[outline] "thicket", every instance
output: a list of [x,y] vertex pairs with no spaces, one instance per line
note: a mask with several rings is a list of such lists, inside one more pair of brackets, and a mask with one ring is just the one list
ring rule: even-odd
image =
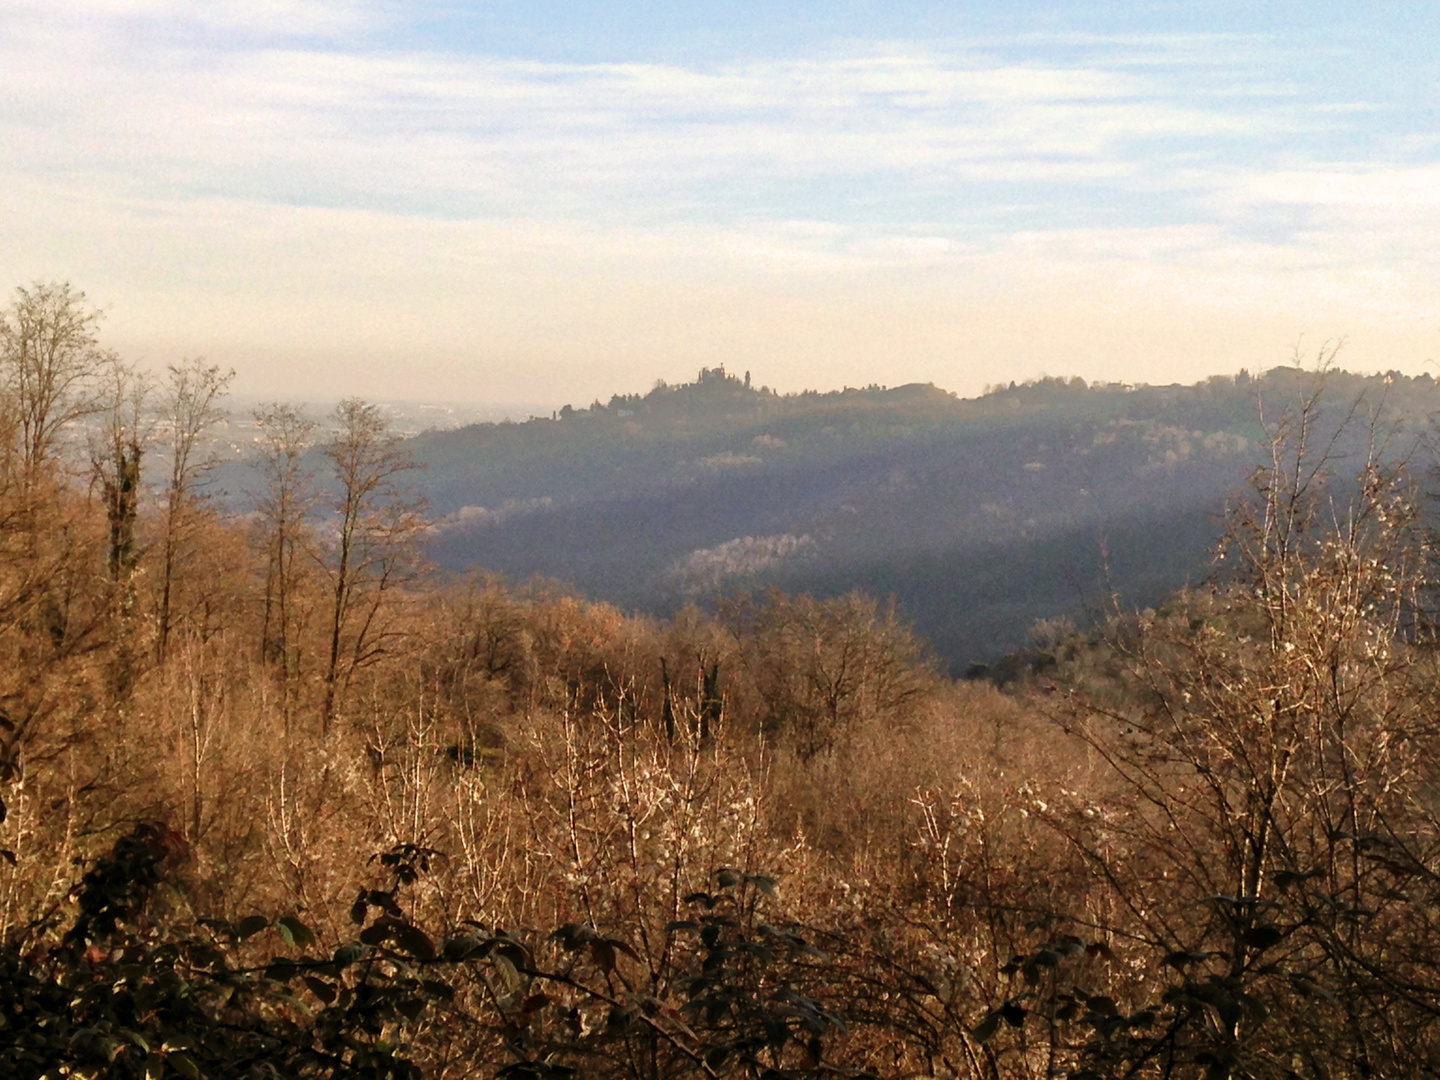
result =
[[[1274,431],[1274,457],[1233,512],[1217,584],[1113,624],[1101,642],[1054,634],[1051,665],[1010,692],[941,680],[895,612],[857,595],[827,602],[774,595],[657,623],[548,588],[426,575],[422,509],[405,496],[406,456],[368,405],[346,402],[314,476],[313,427],[282,405],[255,418],[269,486],[255,514],[227,518],[205,496],[205,432],[219,409],[225,373],[192,360],[154,389],[98,347],[96,317],[68,287],[40,285],[19,292],[3,323],[0,489],[0,797],[0,1074],[18,1077],[565,1076],[1338,1077],[1431,1075],[1440,1070],[1438,696],[1427,543],[1412,482],[1376,452],[1344,506],[1331,501],[1312,441],[1313,397]],[[148,457],[166,462],[161,485],[142,483]]]

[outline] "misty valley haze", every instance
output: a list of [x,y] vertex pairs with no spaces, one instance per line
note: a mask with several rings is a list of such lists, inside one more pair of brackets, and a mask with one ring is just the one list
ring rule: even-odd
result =
[[[1415,450],[1440,404],[1440,389],[1429,376],[1309,374],[1292,367],[1187,385],[1125,387],[1056,377],[998,388],[969,400],[929,385],[780,394],[719,368],[702,370],[696,380],[524,420],[471,420],[476,407],[387,403],[380,410],[418,466],[405,483],[426,502],[431,524],[426,550],[438,570],[497,573],[515,585],[539,576],[627,610],[669,617],[691,602],[710,607],[730,596],[773,589],[830,598],[857,589],[885,603],[893,599],[954,676],[1026,646],[1037,623],[1053,619],[1085,626],[1114,605],[1143,607],[1217,572],[1212,556],[1229,506],[1265,459],[1276,422],[1314,385],[1324,384],[1322,429],[1360,411],[1387,432],[1392,455]],[[206,482],[225,504],[245,512],[261,488],[254,409],[236,404],[209,436],[224,461]],[[1370,428],[1353,423],[1331,451],[1336,495],[1349,491]],[[329,410],[309,406],[315,446],[333,437]],[[309,467],[324,473],[318,449]]]
[[[955,675],[1021,646],[1036,620],[1068,617],[1084,623],[1113,601],[1142,606],[1212,574],[1211,551],[1223,530],[1225,509],[1268,455],[1271,427],[1316,377],[1283,367],[1260,377],[1217,377],[1195,386],[1127,387],[1053,378],[999,389],[967,401],[929,385],[779,395],[714,368],[695,381],[519,424],[482,425],[419,436],[408,444],[426,469],[417,476],[436,520],[429,551],[440,566],[457,571],[479,566],[517,582],[542,574],[627,608],[669,615],[688,602],[710,603],[731,592],[772,588],[832,597],[857,588],[897,602]],[[1321,423],[1339,425],[1357,403],[1393,434],[1392,453],[1413,445],[1440,404],[1440,390],[1429,377],[1359,377],[1336,371],[1328,375]],[[1353,428],[1333,450],[1336,492],[1351,483],[1365,436]]]

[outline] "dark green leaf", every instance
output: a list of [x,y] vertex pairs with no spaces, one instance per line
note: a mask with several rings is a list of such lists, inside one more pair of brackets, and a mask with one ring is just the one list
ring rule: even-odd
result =
[[263,916],[252,915],[244,918],[236,925],[236,935],[240,940],[244,940],[265,929],[271,925],[271,921]]
[[289,916],[283,916],[276,921],[276,925],[287,944],[294,946],[305,947],[315,944],[316,938],[313,932],[296,918]]
[[1085,1003],[1090,1010],[1105,1017],[1113,1017],[1118,1015],[1118,1009],[1112,997],[1102,995],[1088,998]]
[[308,975],[303,977],[303,982],[320,1001],[327,1005],[331,1004],[335,1001],[337,994],[335,986],[321,979]]
[[989,1013],[971,1032],[973,1038],[982,1044],[988,1042],[998,1031],[1002,1018],[1002,1014],[998,1009]]
[[575,923],[568,923],[559,928],[551,934],[552,939],[558,940],[566,951],[574,952],[594,939],[597,935],[590,927]]
[[1280,943],[1284,937],[1283,933],[1279,928],[1268,925],[1259,925],[1251,928],[1241,935],[1240,939],[1243,944],[1261,950],[1270,948]]
[[596,940],[589,943],[589,947],[592,959],[601,970],[608,974],[614,971],[616,964],[616,951],[608,941]]
[[390,916],[398,918],[402,916],[402,912],[392,891],[378,890],[370,890],[367,895],[368,905],[382,909]]
[[761,874],[746,874],[746,880],[756,888],[768,896],[776,896],[778,883],[774,877]]
[[495,944],[494,952],[508,960],[517,969],[531,966],[531,957],[527,949],[520,942],[510,941],[500,941]]
[[445,960],[452,963],[463,961],[481,949],[481,942],[473,936],[461,936],[457,937],[447,937],[442,941],[441,953]]
[[277,982],[287,982],[296,976],[299,970],[296,962],[286,959],[281,959],[273,962],[266,966],[265,971],[266,977]]
[[429,937],[420,930],[408,922],[396,922],[392,924],[391,936],[398,946],[413,957],[423,960],[435,959],[436,954],[435,946]]

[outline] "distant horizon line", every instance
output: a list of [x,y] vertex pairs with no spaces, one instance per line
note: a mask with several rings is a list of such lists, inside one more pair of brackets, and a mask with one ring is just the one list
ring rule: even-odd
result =
[[[767,390],[781,397],[873,391],[886,392],[913,386],[928,386],[963,400],[976,400],[1011,388],[1032,387],[1047,383],[1072,383],[1078,378],[1089,388],[1123,388],[1129,390],[1197,386],[1216,378],[1233,379],[1242,374],[1259,379],[1277,371],[1289,370],[1318,375],[1326,373],[1367,379],[1394,376],[1417,379],[1434,378],[1428,371],[1413,375],[1397,369],[1362,371],[1336,366],[1320,369],[1290,362],[1252,370],[1245,364],[1229,372],[1216,372],[1193,381],[1159,382],[1089,379],[1077,374],[1065,375],[1042,373],[1024,378],[986,383],[981,391],[967,398],[933,381],[915,381],[893,384],[873,382],[865,385],[842,384],[828,388],[811,387],[786,392],[757,382],[751,388],[758,392]],[[596,398],[591,404],[575,405],[573,401],[553,404],[534,401],[385,397],[360,394],[290,397],[278,394],[245,391],[228,394],[228,400],[243,407],[284,401],[302,409],[327,409],[354,396],[376,406],[455,410],[489,414],[526,414],[517,423],[532,419],[548,419],[545,413],[557,413],[568,405],[576,412],[588,410],[596,403],[608,407],[609,402]],[[644,397],[662,386],[676,389],[700,385],[699,376],[694,381],[672,382],[658,377],[647,390],[612,393],[611,397]],[[714,368],[702,368],[700,375],[719,370],[740,383],[744,377],[727,371],[722,363]]]

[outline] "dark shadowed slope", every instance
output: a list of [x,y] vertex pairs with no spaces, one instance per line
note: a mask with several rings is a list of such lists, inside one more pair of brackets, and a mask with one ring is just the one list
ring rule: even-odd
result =
[[[423,480],[439,523],[430,546],[434,559],[451,570],[481,567],[518,579],[547,574],[628,608],[664,612],[731,591],[772,587],[829,595],[857,588],[896,598],[954,672],[1017,646],[1035,619],[1082,612],[1114,591],[1127,603],[1145,603],[1208,573],[1208,552],[1221,532],[1225,502],[1269,452],[1260,412],[1273,419],[1297,402],[1315,378],[1290,368],[1185,387],[1086,386],[1081,380],[1047,379],[965,401],[928,385],[780,396],[717,370],[704,371],[696,381],[520,424],[488,424],[418,437],[411,446],[427,467]],[[1332,429],[1357,399],[1404,443],[1440,404],[1440,391],[1431,379],[1329,374],[1322,425]],[[1339,480],[1365,439],[1359,424],[1336,449]]]

